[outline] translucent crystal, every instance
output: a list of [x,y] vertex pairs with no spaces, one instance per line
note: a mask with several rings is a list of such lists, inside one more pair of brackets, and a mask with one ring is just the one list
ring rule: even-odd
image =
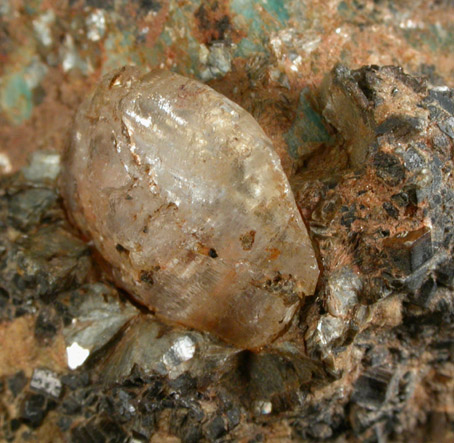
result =
[[114,279],[138,301],[153,310],[161,319],[213,333],[238,347],[254,349],[267,344],[283,330],[299,307],[301,296],[313,294],[319,273],[313,248],[282,167],[269,139],[251,115],[230,100],[199,82],[165,71],[156,71],[146,74],[132,67],[113,72],[104,78],[94,93],[77,112],[70,145],[63,160],[62,191],[71,218],[112,266]]
[[186,372],[195,378],[219,377],[234,368],[236,360],[235,356],[240,352],[237,348],[223,344],[210,335],[177,327],[170,328],[149,315],[135,317],[128,325],[121,337],[115,344],[115,346],[107,351],[99,369],[105,382],[116,382],[129,375],[133,370],[134,366],[140,367],[145,374],[158,374],[174,379]]

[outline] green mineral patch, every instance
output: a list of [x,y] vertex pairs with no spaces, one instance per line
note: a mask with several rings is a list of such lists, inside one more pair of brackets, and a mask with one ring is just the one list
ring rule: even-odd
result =
[[247,57],[258,52],[265,52],[268,39],[271,32],[279,30],[286,25],[289,18],[289,14],[285,6],[285,2],[274,0],[265,1],[237,0],[232,0],[231,5],[231,9],[236,15],[234,22],[237,27],[242,29],[246,33],[247,37],[243,38],[239,44],[235,56]]
[[315,109],[308,98],[309,90],[305,88],[300,95],[297,111],[297,116],[290,130],[285,134],[285,138],[288,145],[288,150],[291,157],[296,159],[309,153],[318,145],[332,142],[332,137],[328,132],[325,126],[323,118]]
[[32,101],[32,93],[24,77],[22,72],[13,74],[8,78],[6,80],[0,91],[0,105],[3,112],[10,118],[13,123],[19,124],[28,119],[31,115],[33,106]]
[[132,33],[125,31],[121,33],[110,33],[106,39],[105,44],[105,50],[106,60],[103,66],[103,72],[108,72],[113,69],[129,64],[133,61],[133,55],[135,54],[134,45],[135,39]]

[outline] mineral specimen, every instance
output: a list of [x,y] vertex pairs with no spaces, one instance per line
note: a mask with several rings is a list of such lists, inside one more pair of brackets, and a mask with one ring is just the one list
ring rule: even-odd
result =
[[139,302],[155,311],[158,316],[172,322],[210,332],[239,347],[253,349],[267,344],[281,332],[293,317],[303,295],[313,294],[319,273],[314,251],[288,182],[271,142],[257,123],[245,110],[205,85],[170,72],[158,71],[146,74],[136,68],[128,67],[108,74],[77,114],[71,140],[63,163],[62,192],[70,217],[111,265],[114,280]]

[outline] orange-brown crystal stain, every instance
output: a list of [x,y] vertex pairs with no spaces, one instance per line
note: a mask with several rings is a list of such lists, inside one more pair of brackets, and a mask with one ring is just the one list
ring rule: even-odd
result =
[[247,251],[252,249],[255,239],[256,231],[252,230],[240,236],[240,241],[242,245],[243,250]]
[[280,256],[281,252],[279,249],[275,248],[267,248],[266,251],[267,251],[269,255],[268,256],[268,260],[275,260]]

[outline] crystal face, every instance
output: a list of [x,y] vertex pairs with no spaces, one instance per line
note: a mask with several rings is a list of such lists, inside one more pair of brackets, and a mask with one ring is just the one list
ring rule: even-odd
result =
[[319,273],[314,251],[288,182],[271,142],[251,115],[230,100],[203,84],[167,71],[154,71],[147,74],[136,68],[128,67],[108,74],[77,113],[70,143],[63,162],[62,192],[70,217],[112,267],[113,276],[117,284],[127,290],[134,299],[153,310],[162,319],[212,333],[241,348],[255,349],[272,341],[291,320],[303,296],[313,294]]

